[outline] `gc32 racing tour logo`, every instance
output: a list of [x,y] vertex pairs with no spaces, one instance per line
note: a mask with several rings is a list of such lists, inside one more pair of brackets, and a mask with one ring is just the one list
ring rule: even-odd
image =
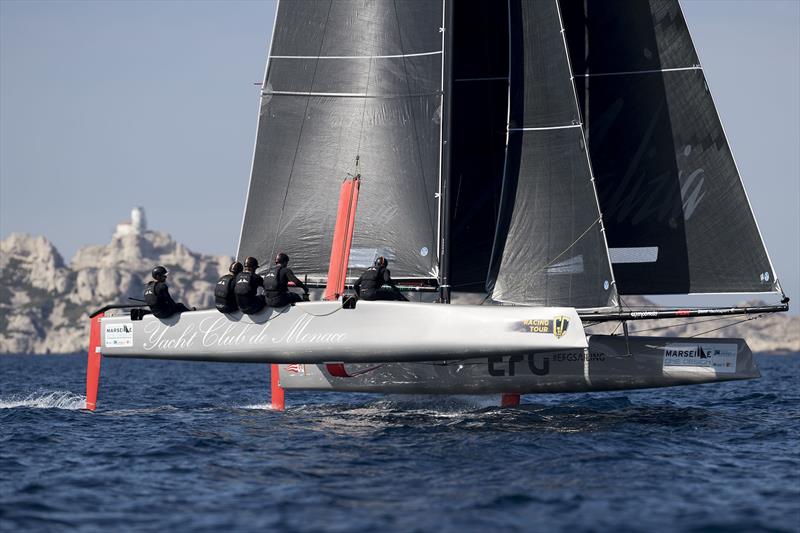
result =
[[530,333],[547,334],[552,334],[558,339],[564,336],[568,330],[569,322],[568,316],[558,316],[553,319],[531,319],[525,320],[520,323],[515,324],[514,330]]

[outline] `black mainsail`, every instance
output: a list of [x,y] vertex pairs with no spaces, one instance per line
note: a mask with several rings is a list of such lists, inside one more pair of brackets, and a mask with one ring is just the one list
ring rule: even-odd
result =
[[[350,266],[367,266],[377,254],[392,259],[392,273],[399,278],[436,278],[439,274],[440,198],[443,94],[444,16],[443,2],[404,0],[388,2],[293,0],[278,4],[262,98],[255,152],[238,256],[253,255],[265,262],[278,251],[288,252],[296,271],[323,278],[327,272],[339,187],[347,173],[361,172],[362,182]],[[360,156],[360,169],[355,168],[356,156]]]
[[616,306],[616,291],[602,228],[602,219],[598,206],[583,134],[557,2],[510,0],[509,5],[509,94],[508,139],[501,206],[487,288],[495,300],[534,305],[598,308]]
[[560,0],[578,94],[613,266],[620,294],[672,294],[781,291],[770,262],[677,0],[632,0],[611,2],[598,0]]

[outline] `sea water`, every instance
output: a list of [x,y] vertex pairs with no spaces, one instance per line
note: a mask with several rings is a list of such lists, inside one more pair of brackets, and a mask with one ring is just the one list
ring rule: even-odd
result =
[[86,356],[0,356],[0,530],[289,531],[800,531],[800,355],[757,357],[763,376],[760,380],[627,392],[525,396],[519,408],[498,409],[498,397],[387,396],[331,393],[288,393],[286,412],[271,411],[268,405],[268,365],[238,365],[105,359],[97,412],[83,412]]

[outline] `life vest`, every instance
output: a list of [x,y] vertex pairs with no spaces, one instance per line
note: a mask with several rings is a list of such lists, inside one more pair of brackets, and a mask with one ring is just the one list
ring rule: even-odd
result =
[[244,271],[237,275],[235,279],[234,293],[236,302],[240,310],[247,314],[257,313],[264,305],[264,299],[257,295],[257,289],[262,283],[261,277],[251,272]]
[[264,277],[264,283],[265,295],[268,300],[276,298],[282,294],[288,292],[288,282],[281,277],[282,266],[278,265],[274,273],[271,272]]
[[384,283],[384,275],[385,269],[382,267],[372,266],[363,273],[361,277],[360,290],[367,293],[376,291],[382,287]]
[[235,312],[238,308],[234,291],[236,276],[228,274],[221,277],[217,283],[214,291],[216,307],[221,313],[228,313]]
[[[173,302],[169,296],[164,283],[156,281],[151,281],[146,284],[144,295],[144,299],[155,317],[160,318],[166,318],[172,315],[175,311]],[[162,285],[165,290],[160,290]]]

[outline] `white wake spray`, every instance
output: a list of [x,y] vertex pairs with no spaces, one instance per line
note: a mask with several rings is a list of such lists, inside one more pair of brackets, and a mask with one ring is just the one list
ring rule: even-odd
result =
[[77,410],[84,409],[86,400],[85,396],[65,391],[54,391],[50,392],[41,392],[33,393],[23,397],[0,398],[0,409],[24,408]]

